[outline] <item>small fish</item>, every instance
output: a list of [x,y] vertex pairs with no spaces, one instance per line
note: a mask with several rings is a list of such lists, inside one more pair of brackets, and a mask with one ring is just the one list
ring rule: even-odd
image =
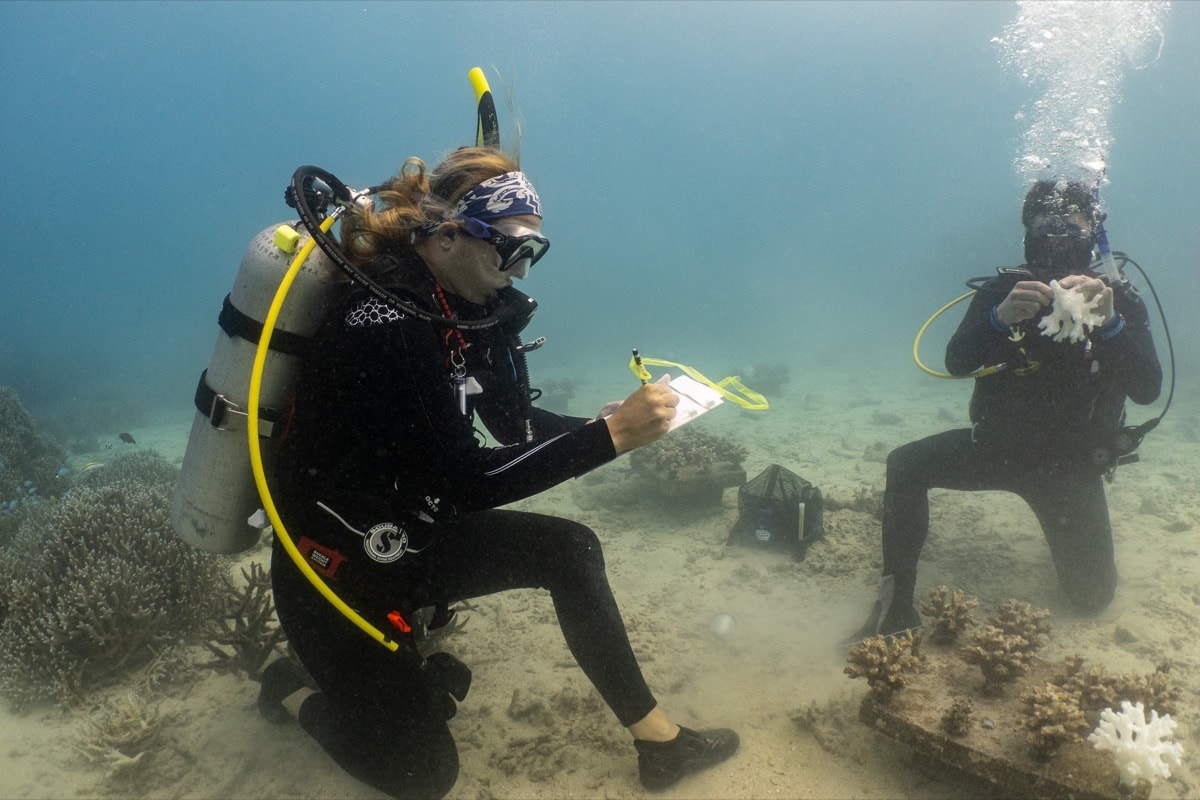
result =
[[80,473],[86,473],[104,466],[106,462],[98,461],[89,461],[80,468]]
[[131,444],[136,444],[134,437],[130,434],[126,432],[121,432],[123,433],[118,434],[118,438],[123,442]]

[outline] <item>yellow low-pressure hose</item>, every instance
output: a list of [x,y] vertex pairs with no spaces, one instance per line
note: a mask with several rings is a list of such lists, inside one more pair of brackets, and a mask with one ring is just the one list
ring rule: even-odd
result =
[[913,344],[913,358],[918,368],[932,376],[947,379],[956,379],[984,377],[998,371],[999,367],[986,367],[965,375],[955,375],[937,371],[925,365],[919,357],[919,345],[922,337],[930,325],[946,311],[955,305],[975,294],[975,290],[971,290],[945,304],[940,308],[920,327]]
[[[278,513],[267,485],[259,437],[259,413],[261,381],[271,337],[284,302],[293,282],[315,245],[315,241],[311,236],[292,261],[281,282],[266,316],[252,367],[247,404],[247,425],[249,450],[252,470],[263,506],[277,536],[295,565],[324,598],[348,619],[368,635],[390,650],[397,651],[399,644],[388,637],[342,601],[303,558],[287,531]],[[321,222],[321,230],[327,233],[337,220],[336,212]]]

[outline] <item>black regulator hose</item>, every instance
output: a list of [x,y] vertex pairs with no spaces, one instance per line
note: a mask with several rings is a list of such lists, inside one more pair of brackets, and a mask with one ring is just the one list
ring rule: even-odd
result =
[[[1172,403],[1176,382],[1176,371],[1173,344],[1166,316],[1160,299],[1149,277],[1143,268],[1125,253],[1113,250],[1112,255],[1120,262],[1119,266],[1122,273],[1126,264],[1131,264],[1136,267],[1155,301],[1163,327],[1167,346],[1170,371],[1170,380],[1167,399],[1163,408],[1158,416],[1135,427],[1141,432],[1143,436],[1157,426],[1165,416]],[[1127,280],[1121,290],[1136,294],[1136,290]]]
[[[417,318],[447,328],[470,331],[490,329],[502,321],[502,317],[494,314],[477,320],[461,320],[443,316],[426,310],[407,299],[400,297],[384,288],[347,259],[333,237],[321,228],[321,220],[311,206],[314,197],[323,194],[313,189],[312,182],[314,178],[324,182],[334,193],[334,200],[344,207],[354,207],[358,198],[349,187],[329,172],[318,167],[305,165],[295,171],[286,197],[288,204],[294,206],[310,235],[326,256],[352,280],[382,302],[399,308]],[[377,186],[368,192],[375,192]]]

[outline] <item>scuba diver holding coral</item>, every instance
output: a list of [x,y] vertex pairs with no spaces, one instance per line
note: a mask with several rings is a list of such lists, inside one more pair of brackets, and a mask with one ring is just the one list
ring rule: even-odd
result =
[[[419,609],[435,608],[433,625],[444,624],[454,602],[515,588],[547,588],[569,649],[634,741],[643,786],[658,790],[731,756],[739,742],[732,730],[695,731],[675,725],[658,705],[643,677],[607,580],[600,542],[590,529],[568,519],[496,508],[592,470],[623,452],[655,441],[666,432],[678,399],[664,384],[643,385],[604,420],[567,417],[532,406],[521,335],[537,304],[511,287],[548,251],[538,194],[514,161],[494,147],[460,148],[430,172],[419,159],[409,159],[399,173],[342,221],[341,246],[347,258],[401,301],[393,304],[357,286],[324,324],[304,362],[275,472],[280,507],[304,559],[343,600],[366,618],[409,638]],[[451,789],[459,772],[457,750],[447,723],[469,687],[470,669],[444,652],[423,659],[410,643],[393,652],[377,646],[309,584],[277,539],[271,563],[277,611],[292,647],[319,689],[315,693],[286,658],[266,667],[258,705],[268,720],[285,722],[289,712],[349,774],[394,797],[440,797]],[[477,417],[502,445],[485,446],[474,429]]]
[[[1102,255],[1107,254],[1096,193],[1080,182],[1039,181],[1027,193],[1022,210],[1026,265],[982,280],[945,354],[951,376],[976,378],[969,411],[973,427],[943,432],[899,447],[888,455],[882,521],[883,577],[869,620],[841,645],[846,646],[873,635],[890,635],[922,626],[913,602],[918,561],[929,529],[928,490],[936,488],[970,491],[1005,490],[1021,496],[1037,514],[1063,589],[1078,611],[1094,614],[1114,598],[1117,572],[1103,479],[1135,449],[1146,429],[1124,428],[1126,398],[1144,406],[1158,399],[1163,378],[1142,298],[1114,267],[1104,281],[1092,272],[1092,254],[1100,238]],[[1037,326],[1057,297],[1068,296],[1096,322],[1074,337],[1040,335]],[[1055,329],[1040,324],[1047,335]]]

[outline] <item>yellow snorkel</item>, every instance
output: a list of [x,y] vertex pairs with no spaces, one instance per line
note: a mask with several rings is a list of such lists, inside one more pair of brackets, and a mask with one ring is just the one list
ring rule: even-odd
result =
[[476,100],[477,114],[476,146],[498,148],[500,144],[498,121],[494,102],[486,76],[480,68],[476,67],[469,70],[468,77],[474,91]]

